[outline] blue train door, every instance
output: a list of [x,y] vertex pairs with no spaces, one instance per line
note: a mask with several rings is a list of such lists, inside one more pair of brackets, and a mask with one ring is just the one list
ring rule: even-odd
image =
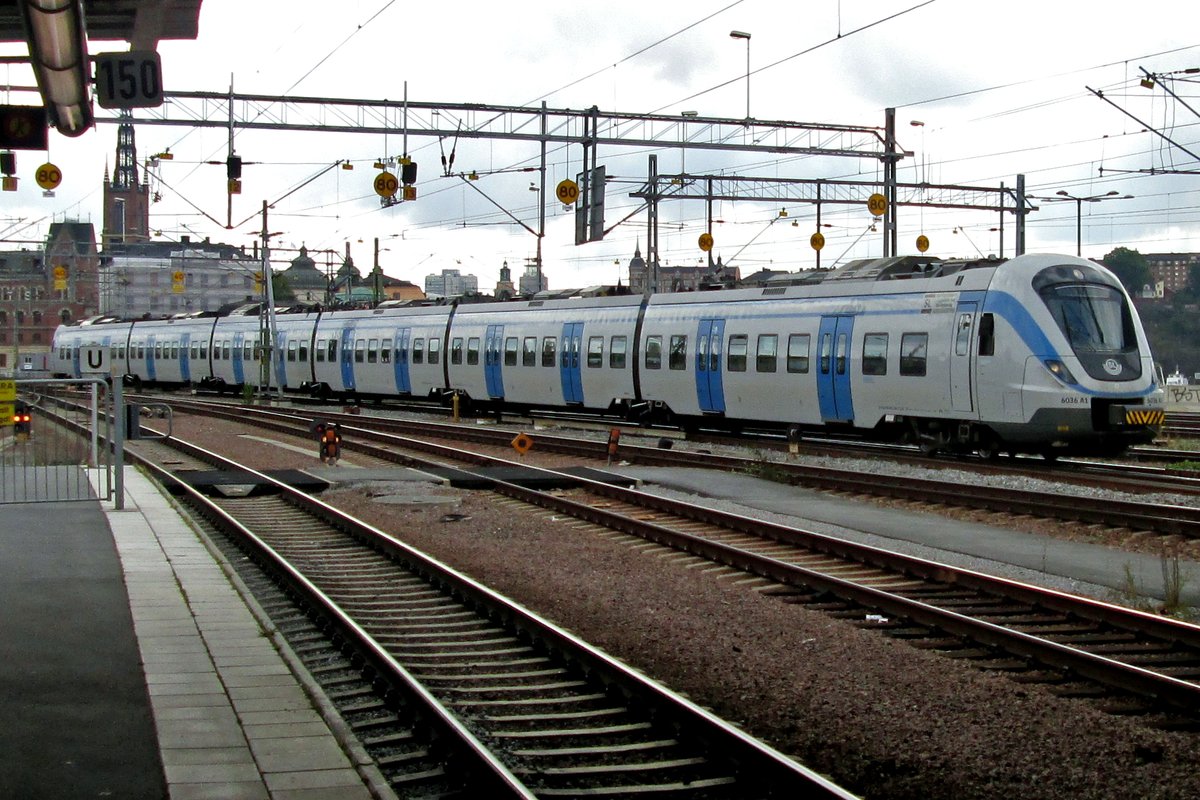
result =
[[286,367],[285,363],[287,347],[287,332],[276,329],[276,346],[274,350],[275,355],[276,371],[275,378],[277,382],[275,385],[285,389],[288,385]]
[[411,328],[400,328],[395,331],[395,353],[393,359],[393,366],[396,389],[398,393],[411,393],[411,385],[408,354]]
[[354,350],[354,328],[347,326],[341,330],[340,354],[341,378],[344,390],[355,390],[355,386],[353,366]]
[[721,362],[723,335],[725,327],[725,320],[711,319],[701,319],[699,325],[696,354],[696,383],[699,407],[702,412],[711,413],[724,413],[725,407]]
[[244,332],[236,331],[233,336],[232,347],[230,354],[232,370],[235,384],[240,385],[245,384],[245,363],[243,357]]
[[155,347],[156,337],[153,333],[147,336],[146,349],[146,373],[148,381],[152,382],[156,380],[156,362],[154,350]]
[[180,360],[181,380],[184,382],[190,382],[190,356],[189,352],[190,340],[190,333],[181,333],[181,337],[179,345],[180,349]]
[[584,400],[581,371],[580,356],[584,323],[580,322],[564,323],[562,333],[562,342],[560,366],[560,375],[564,402],[582,404]]
[[854,417],[850,384],[852,333],[854,318],[850,316],[830,316],[821,318],[818,336],[818,352],[817,381],[820,412],[824,421],[852,421]]
[[971,376],[972,343],[976,317],[977,302],[972,301],[960,301],[956,308],[954,338],[950,361],[951,400],[953,411],[969,412],[973,411]]
[[501,399],[504,395],[502,374],[503,332],[504,325],[489,325],[486,330],[484,344],[484,364],[485,378],[488,396],[494,399]]

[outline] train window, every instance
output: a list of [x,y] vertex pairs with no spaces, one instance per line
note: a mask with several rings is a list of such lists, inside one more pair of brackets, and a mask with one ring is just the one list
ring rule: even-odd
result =
[[747,367],[748,337],[746,334],[736,334],[730,336],[727,351],[727,371],[732,372],[745,372]]
[[660,369],[662,361],[662,336],[647,336],[645,355],[645,367],[648,369]]
[[255,351],[253,342],[244,342],[242,348],[242,361],[254,361],[259,360],[258,354]]
[[900,375],[907,376],[925,376],[928,347],[928,333],[923,333],[902,333],[899,369]]
[[395,357],[397,363],[406,363],[408,358],[409,350],[409,345],[407,335],[404,334],[403,338],[398,338],[396,342]]
[[504,342],[504,366],[515,366],[517,363],[518,337],[507,337]]
[[708,370],[708,365],[707,348],[709,340],[709,335],[698,336],[697,349],[697,370],[702,372]]
[[531,367],[537,366],[537,337],[524,337],[522,344],[522,366]]
[[179,342],[174,342],[171,346],[171,357],[174,361],[179,359]]
[[298,344],[298,359],[300,362],[307,363],[309,358],[308,349],[308,344],[306,340],[301,340]]
[[830,373],[831,344],[832,336],[830,333],[824,333],[821,337],[820,345],[819,364],[820,373],[826,375]]
[[287,353],[286,358],[288,362],[296,362],[298,343],[294,340],[287,342]]
[[440,338],[430,337],[428,341],[427,362],[430,364],[435,364],[439,363],[439,357],[441,340]]
[[458,365],[463,363],[463,353],[464,341],[462,337],[456,337],[452,340],[450,354],[451,364]]
[[995,325],[994,318],[994,314],[989,312],[982,315],[979,327],[979,355],[988,356],[994,355],[994,331]]
[[610,368],[619,369],[624,369],[626,365],[627,336],[612,336],[610,344],[610,351],[609,364]]
[[154,346],[154,358],[157,360],[162,358],[162,342],[156,342]]
[[373,338],[368,340],[367,349],[367,363],[378,363],[379,340]]
[[354,363],[363,363],[366,349],[366,339],[358,339],[355,341],[354,352]]
[[542,356],[541,363],[543,367],[555,367],[557,340],[555,337],[544,337],[542,344]]
[[199,359],[199,343],[193,341],[190,346],[190,358],[194,360]]
[[756,367],[757,372],[777,372],[778,334],[763,334],[758,336],[757,342]]
[[424,363],[424,338],[419,337],[412,340],[412,364],[420,364]]
[[223,360],[232,360],[231,355],[231,346],[229,341],[224,341],[222,344],[222,356]]
[[862,374],[867,375],[887,375],[887,360],[888,334],[882,333],[869,333],[864,336],[862,358]]
[[338,340],[332,337],[328,342],[327,361],[336,363],[337,359]]
[[[207,342],[202,342],[200,346],[200,359],[208,359],[208,346]],[[122,348],[122,358],[124,355],[124,348]]]
[[835,366],[836,374],[843,375],[847,373],[847,362],[848,346],[846,334],[839,334],[837,338],[835,360]]
[[593,336],[588,339],[587,366],[590,368],[597,368],[603,366],[603,346],[604,340],[602,336]]
[[467,343],[467,365],[478,365],[479,361],[480,347],[480,337],[469,337]]
[[670,369],[675,370],[686,370],[687,344],[687,336],[673,335],[670,340],[670,344],[668,364]]
[[964,356],[968,354],[970,333],[973,321],[971,313],[960,313],[958,320],[958,324],[956,336],[955,353],[959,356]]
[[792,373],[808,373],[809,367],[810,334],[791,334],[788,339],[787,362],[787,372]]
[[381,341],[380,358],[381,363],[391,363],[392,349],[393,343],[391,339],[385,339]]
[[327,340],[323,339],[317,339],[315,346],[315,362],[324,362],[326,353]]

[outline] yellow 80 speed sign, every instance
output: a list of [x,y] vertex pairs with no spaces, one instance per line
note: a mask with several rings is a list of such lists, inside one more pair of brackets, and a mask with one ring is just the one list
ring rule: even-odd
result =
[[558,184],[556,188],[556,195],[560,202],[566,205],[575,203],[579,195],[579,187],[573,180],[565,179]]
[[62,174],[60,169],[52,163],[45,163],[36,170],[35,177],[37,184],[43,189],[49,191],[55,189],[60,185],[62,178]]
[[882,216],[886,213],[887,207],[887,201],[883,194],[875,193],[869,197],[867,204],[868,209],[873,216]]
[[394,196],[398,190],[399,182],[394,174],[384,171],[379,174],[375,179],[374,184],[374,189],[377,194],[382,197],[387,198]]

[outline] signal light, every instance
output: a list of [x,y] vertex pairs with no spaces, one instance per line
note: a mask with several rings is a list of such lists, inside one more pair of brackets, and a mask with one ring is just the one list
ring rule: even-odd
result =
[[14,434],[26,434],[30,433],[31,425],[31,414],[18,412],[13,415]]
[[242,161],[241,157],[234,155],[230,155],[227,159],[227,178],[230,180],[236,180],[241,178],[242,166]]
[[416,183],[417,179],[417,163],[409,161],[408,163],[402,163],[401,168],[401,182],[405,185],[411,185]]

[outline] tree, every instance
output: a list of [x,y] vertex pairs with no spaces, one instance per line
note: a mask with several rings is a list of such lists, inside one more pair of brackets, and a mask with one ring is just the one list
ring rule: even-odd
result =
[[286,277],[280,273],[273,272],[272,277],[272,290],[273,296],[276,302],[292,302],[296,301],[296,297],[295,293]]
[[1115,274],[1131,295],[1141,295],[1144,287],[1151,284],[1153,279],[1145,257],[1136,250],[1118,247],[1106,255],[1101,262]]

